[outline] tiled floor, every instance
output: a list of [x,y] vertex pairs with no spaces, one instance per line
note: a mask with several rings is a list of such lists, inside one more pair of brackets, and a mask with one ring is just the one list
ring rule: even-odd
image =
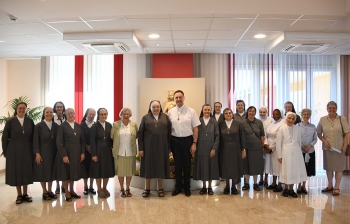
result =
[[[341,186],[341,195],[336,197],[331,194],[322,194],[320,189],[326,186],[326,179],[323,173],[310,179],[308,189],[309,195],[301,195],[297,198],[284,198],[279,194],[265,189],[259,192],[253,191],[241,191],[239,195],[223,195],[224,182],[214,189],[215,194],[211,196],[198,194],[199,191],[192,191],[192,197],[187,197],[183,194],[172,197],[171,192],[167,192],[164,198],[157,197],[156,192],[151,192],[151,196],[146,199],[141,197],[142,189],[131,188],[134,197],[128,198],[121,198],[118,193],[120,188],[117,178],[111,179],[107,189],[111,192],[111,197],[104,199],[100,199],[96,196],[85,196],[72,202],[66,202],[61,194],[58,200],[42,201],[40,184],[36,183],[29,186],[29,193],[35,200],[31,203],[15,204],[16,193],[15,188],[4,185],[5,177],[3,172],[0,176],[0,223],[14,223],[18,224],[41,223],[49,224],[58,223],[160,223],[245,223],[331,223],[339,224],[350,223],[350,201],[349,192],[350,182],[349,177],[344,177]],[[76,185],[76,192],[82,195],[83,187],[83,182],[79,181]]]

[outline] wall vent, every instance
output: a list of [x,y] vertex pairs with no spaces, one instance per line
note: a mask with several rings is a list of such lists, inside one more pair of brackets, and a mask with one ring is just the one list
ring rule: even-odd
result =
[[306,43],[298,44],[292,43],[281,49],[281,52],[290,53],[315,53],[320,52],[324,50],[329,46],[328,44],[320,43]]

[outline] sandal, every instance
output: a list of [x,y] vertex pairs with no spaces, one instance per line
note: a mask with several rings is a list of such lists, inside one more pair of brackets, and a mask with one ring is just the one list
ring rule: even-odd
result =
[[120,190],[120,196],[124,198],[126,197],[126,195],[124,190]]
[[127,197],[132,197],[132,194],[130,193],[130,189],[127,189],[125,192]]
[[101,190],[99,191],[98,192],[98,197],[102,198],[106,198],[106,196],[105,191]]
[[17,203],[15,204],[21,204],[23,200],[22,195],[18,195],[15,202]]
[[207,194],[207,189],[206,188],[202,188],[199,192],[199,194],[204,195],[202,194]]
[[212,189],[213,188],[209,188],[207,189],[208,191],[208,195],[213,195],[214,193]]
[[250,185],[247,183],[246,182],[242,188],[242,190],[249,190],[250,189]]
[[254,184],[253,187],[254,190],[256,191],[260,191],[260,188],[258,184]]
[[164,197],[165,195],[164,190],[163,189],[159,189],[158,192],[158,197]]
[[110,192],[106,189],[104,190],[103,190],[107,198],[108,197],[110,196]]
[[22,195],[24,196],[22,197],[24,201],[28,202],[32,202],[33,200],[31,199],[33,198],[28,195],[28,194],[24,194],[26,195]]
[[333,195],[336,196],[338,196],[340,194],[340,190],[338,189],[334,189],[333,191]]
[[330,192],[334,190],[335,189],[327,187],[323,189],[322,188],[321,192]]
[[52,192],[49,192],[50,199],[51,198],[57,199],[57,195]]
[[43,193],[42,198],[44,200],[51,200],[50,194],[48,193]]
[[[150,193],[150,190],[146,189],[145,189],[142,194],[142,197],[145,198],[149,197]],[[159,193],[158,194],[159,196]]]

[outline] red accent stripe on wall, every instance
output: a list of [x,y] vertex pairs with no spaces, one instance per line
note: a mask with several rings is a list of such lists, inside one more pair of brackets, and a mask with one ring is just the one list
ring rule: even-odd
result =
[[74,100],[75,117],[76,123],[77,121],[79,124],[82,119],[84,111],[83,110],[83,89],[84,69],[84,56],[80,55],[81,56],[75,56],[75,95],[74,93],[75,102]]
[[194,63],[193,54],[153,54],[152,63],[152,78],[193,78],[194,76],[193,67],[194,69]]
[[120,120],[119,113],[123,107],[123,55],[114,55],[114,119],[115,121]]

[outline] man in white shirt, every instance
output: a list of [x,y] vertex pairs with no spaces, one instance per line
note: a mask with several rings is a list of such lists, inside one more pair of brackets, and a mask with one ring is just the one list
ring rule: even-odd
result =
[[[175,165],[175,174],[176,182],[175,189],[172,194],[172,196],[175,196],[181,192],[183,187],[186,196],[191,196],[190,185],[190,168],[191,158],[194,154],[196,150],[196,145],[198,137],[198,126],[201,124],[195,110],[189,107],[184,105],[185,97],[183,91],[179,90],[174,92],[174,99],[176,103],[176,107],[172,108],[168,113],[168,117],[172,123],[172,136],[170,146],[174,157]],[[184,183],[182,183],[182,169],[183,171],[184,179]]]

